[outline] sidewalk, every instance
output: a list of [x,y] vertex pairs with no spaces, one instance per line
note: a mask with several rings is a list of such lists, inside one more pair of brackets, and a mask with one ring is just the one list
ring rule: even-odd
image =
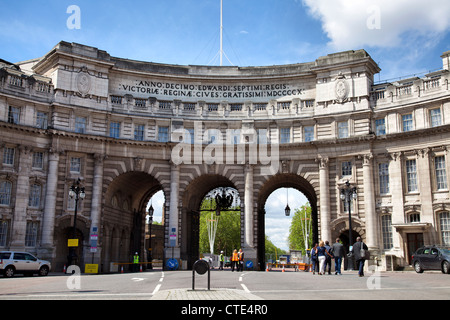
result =
[[201,289],[193,291],[192,289],[174,289],[170,290],[166,290],[157,292],[152,298],[151,300],[263,300],[263,299],[255,295],[248,293],[243,290],[229,289],[213,289],[211,290]]

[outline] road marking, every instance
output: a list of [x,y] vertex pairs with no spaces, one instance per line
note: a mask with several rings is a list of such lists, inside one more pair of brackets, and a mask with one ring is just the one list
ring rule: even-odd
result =
[[158,292],[161,287],[161,284],[158,284],[152,293],[152,295],[154,295]]
[[244,285],[246,284],[241,284],[241,285],[246,293],[251,293],[249,289]]
[[146,280],[143,278],[132,278],[131,280],[135,282],[140,282]]

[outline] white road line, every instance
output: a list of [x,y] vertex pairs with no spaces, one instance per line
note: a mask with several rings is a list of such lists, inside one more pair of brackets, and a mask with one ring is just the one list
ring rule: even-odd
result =
[[249,289],[244,285],[246,284],[241,284],[242,287],[246,293],[251,293]]
[[161,287],[161,284],[158,284],[155,289],[152,293],[152,295],[154,295],[158,292]]

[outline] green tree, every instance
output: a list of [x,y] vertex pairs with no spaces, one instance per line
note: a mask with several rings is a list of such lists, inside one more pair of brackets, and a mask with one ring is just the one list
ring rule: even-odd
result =
[[[303,254],[307,254],[305,249],[311,248],[312,244],[312,232],[311,207],[309,203],[296,210],[292,219],[288,240],[290,249],[293,250],[302,250]],[[306,244],[307,248],[304,248]]]

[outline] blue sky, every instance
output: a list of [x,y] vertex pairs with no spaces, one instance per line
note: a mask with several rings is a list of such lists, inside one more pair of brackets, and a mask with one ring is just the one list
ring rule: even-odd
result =
[[[234,66],[265,66],[309,62],[330,53],[349,50],[365,49],[383,70],[375,77],[377,81],[424,73],[442,68],[441,53],[450,50],[450,1],[445,0],[224,0],[224,51]],[[182,65],[219,65],[219,58],[214,59],[219,50],[219,28],[220,0],[161,0],[117,1],[58,0],[36,1],[27,0],[13,1],[0,0],[1,13],[0,26],[0,58],[14,63],[43,56],[61,40],[93,46],[106,51],[113,56],[130,59]],[[291,219],[281,218],[277,204],[285,206],[285,191],[281,190],[268,202],[266,232],[277,246],[286,248],[285,239]],[[66,11],[70,5],[77,5],[81,11],[79,18],[81,29],[69,29],[67,23],[73,14]],[[305,203],[307,199],[296,196],[291,199],[302,199],[299,203],[290,205],[293,210]],[[225,57],[223,65],[231,65]],[[155,203],[163,203],[161,196]]]

